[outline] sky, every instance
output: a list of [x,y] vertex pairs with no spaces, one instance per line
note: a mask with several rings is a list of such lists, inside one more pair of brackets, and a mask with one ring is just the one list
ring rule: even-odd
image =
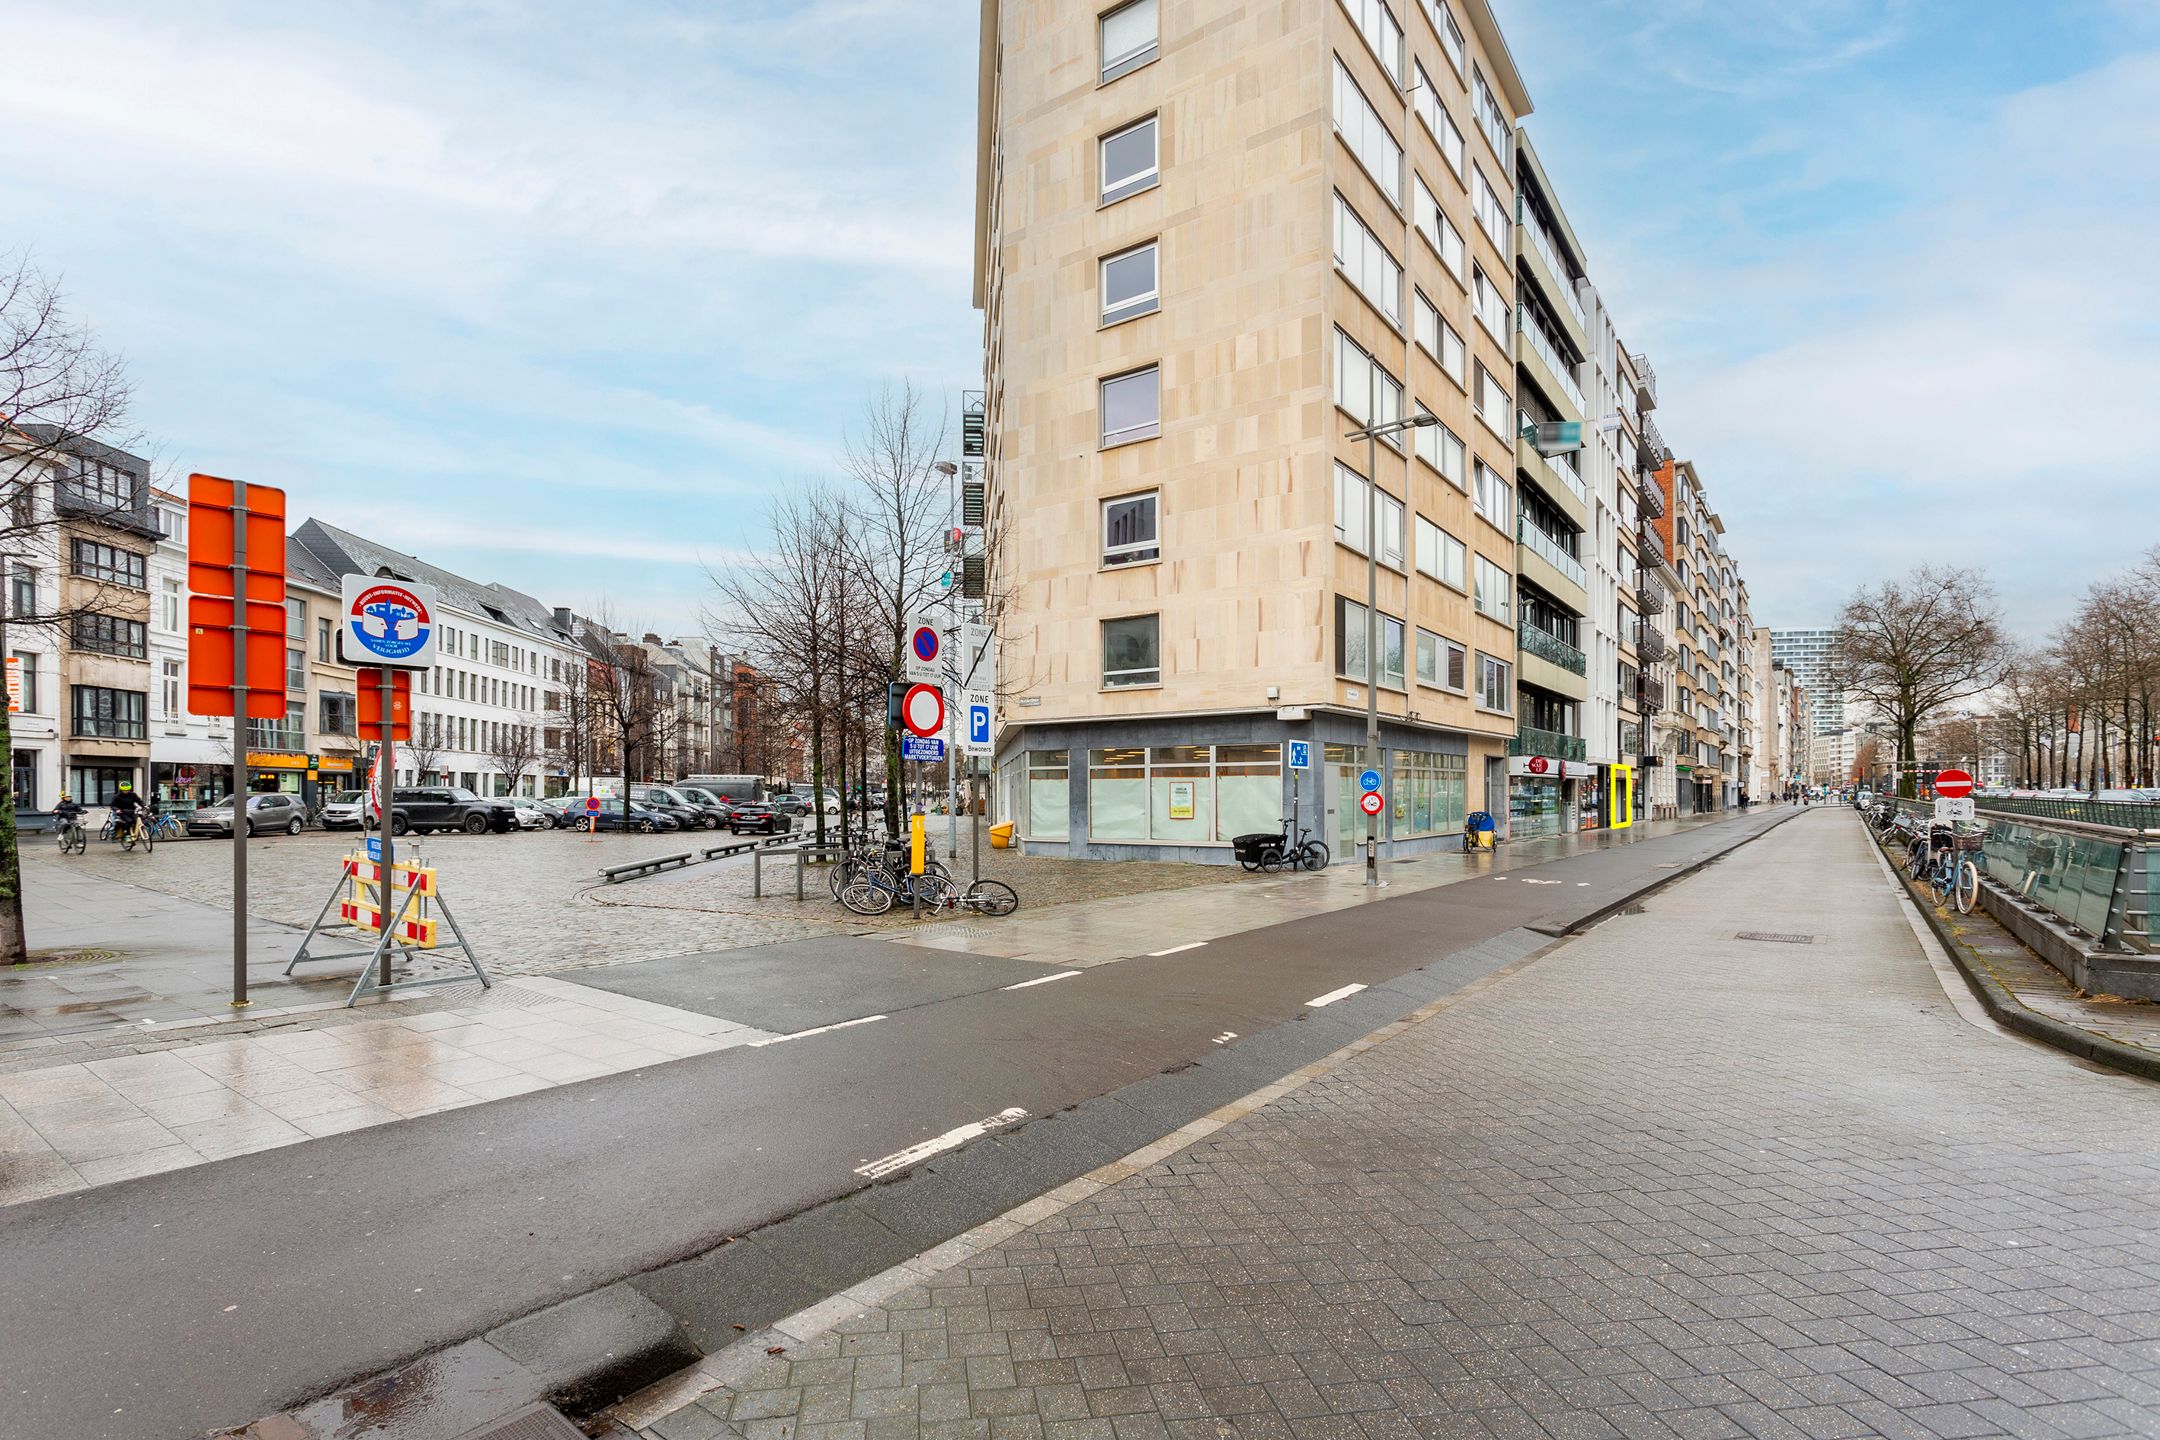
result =
[[[708,569],[755,549],[768,496],[837,473],[847,428],[880,386],[908,379],[941,397],[980,382],[980,321],[970,302],[976,34],[972,0],[696,0],[592,6],[500,0],[339,4],[0,0],[13,51],[75,60],[10,68],[0,87],[0,252],[27,250],[135,375],[135,420],[160,466],[283,485],[293,514],[322,516],[471,576],[669,633],[696,631]],[[1972,564],[1994,580],[2013,628],[2036,639],[2069,613],[2082,589],[2160,541],[2160,472],[2149,435],[2160,362],[2160,0],[1492,0],[1536,106],[1528,125],[1623,337],[1658,369],[1660,430],[1706,479],[1764,625],[1825,624],[1853,586],[1930,561]]]

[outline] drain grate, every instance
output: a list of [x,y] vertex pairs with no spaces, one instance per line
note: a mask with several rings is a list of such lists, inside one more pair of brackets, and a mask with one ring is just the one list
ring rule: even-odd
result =
[[1819,937],[1814,935],[1798,933],[1743,931],[1736,934],[1736,938],[1740,940],[1769,943],[1812,945]]
[[559,1411],[546,1404],[536,1404],[469,1432],[459,1440],[584,1440],[584,1433],[571,1424]]

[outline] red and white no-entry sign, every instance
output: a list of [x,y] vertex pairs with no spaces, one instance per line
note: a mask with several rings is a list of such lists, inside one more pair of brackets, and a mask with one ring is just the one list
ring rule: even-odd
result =
[[1382,811],[1384,804],[1383,796],[1378,791],[1369,791],[1362,795],[1360,801],[1360,807],[1367,816],[1377,816]]
[[915,684],[904,693],[901,709],[903,723],[912,734],[921,737],[934,737],[942,734],[945,723],[945,702],[941,691],[937,686],[926,684]]
[[1970,796],[1975,788],[1975,781],[1971,774],[1961,769],[1949,769],[1940,772],[1935,778],[1934,787],[1938,796],[1951,799],[1961,799]]

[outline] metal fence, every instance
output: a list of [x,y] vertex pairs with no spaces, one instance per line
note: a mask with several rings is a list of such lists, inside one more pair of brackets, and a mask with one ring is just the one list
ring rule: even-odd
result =
[[[2150,812],[2157,807],[2039,800],[1986,800],[1978,809],[1978,820],[1987,826],[1981,860],[1983,872],[2005,890],[2045,910],[2098,943],[2102,949],[2160,953],[2160,916],[2152,898],[2160,892],[2160,836],[2147,825],[2095,823],[2078,815],[2035,814],[2024,807],[2046,807],[2131,818],[2123,812]],[[1933,812],[1929,803],[1901,800],[1898,808],[1924,818]]]

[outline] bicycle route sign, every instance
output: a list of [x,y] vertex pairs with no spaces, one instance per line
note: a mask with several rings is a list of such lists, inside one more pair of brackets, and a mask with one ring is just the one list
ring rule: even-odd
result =
[[[1370,793],[1380,791],[1382,783],[1382,778],[1379,772],[1373,768],[1366,768],[1359,775],[1359,786],[1362,791]],[[1367,813],[1377,813],[1376,809]]]
[[437,645],[436,609],[440,602],[432,587],[362,575],[347,575],[342,583],[342,657],[350,663],[376,667],[423,669],[434,665]]

